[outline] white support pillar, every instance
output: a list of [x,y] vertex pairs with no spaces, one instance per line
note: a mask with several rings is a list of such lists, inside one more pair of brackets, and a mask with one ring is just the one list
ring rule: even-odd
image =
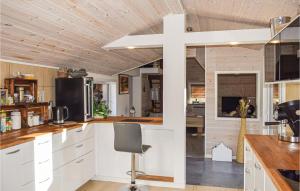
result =
[[184,40],[185,26],[185,18],[184,14],[180,14],[176,15],[167,15],[164,19],[164,30],[163,53],[164,66],[163,73],[163,94],[164,98],[163,105],[164,110],[163,113],[163,123],[166,128],[170,128],[174,130],[174,144],[172,149],[174,152],[173,160],[174,166],[174,183],[179,187],[185,187],[185,181],[186,183],[185,174],[186,165],[185,161],[186,151],[185,145],[186,135],[186,96],[186,48]]

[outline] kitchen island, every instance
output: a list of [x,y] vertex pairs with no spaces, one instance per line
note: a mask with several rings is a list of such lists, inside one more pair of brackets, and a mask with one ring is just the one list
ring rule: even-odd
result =
[[[2,186],[2,190],[12,190],[9,186],[13,186],[14,190],[52,190],[72,190],[76,189],[90,179],[123,182],[130,183],[130,177],[126,174],[130,169],[131,164],[130,153],[116,152],[114,149],[114,137],[113,122],[124,122],[137,123],[141,124],[142,129],[143,143],[153,146],[144,154],[138,156],[136,164],[137,169],[146,173],[148,175],[138,176],[138,182],[149,185],[172,186],[173,180],[173,165],[172,161],[173,151],[172,147],[173,143],[173,130],[164,128],[162,122],[162,118],[142,118],[120,117],[110,117],[105,119],[97,119],[83,123],[73,123],[69,122],[63,125],[59,125],[49,124],[7,132],[0,135],[1,175],[1,182],[6,182]],[[20,172],[19,180],[19,184],[12,184],[16,180],[14,174],[16,171]],[[76,175],[81,174],[78,178]]]
[[245,189],[252,190],[264,190],[293,191],[292,187],[288,183],[278,170],[278,169],[289,170],[300,170],[300,145],[296,143],[283,142],[278,140],[277,136],[255,135],[245,135],[245,153],[244,157],[245,163]]

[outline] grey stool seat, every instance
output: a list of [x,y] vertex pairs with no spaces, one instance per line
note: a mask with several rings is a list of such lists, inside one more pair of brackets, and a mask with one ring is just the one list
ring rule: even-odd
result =
[[134,123],[114,123],[114,148],[116,151],[125,152],[131,153],[131,184],[129,188],[126,190],[135,191],[141,190],[136,186],[135,181],[136,177],[135,162],[135,154],[142,154],[144,153],[152,147],[149,145],[143,145],[142,142],[142,133],[140,124]]

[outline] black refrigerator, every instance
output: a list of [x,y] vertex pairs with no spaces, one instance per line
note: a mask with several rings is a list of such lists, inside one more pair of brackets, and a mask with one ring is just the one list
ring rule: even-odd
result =
[[93,78],[84,77],[82,78],[56,78],[55,83],[56,106],[67,106],[69,110],[69,120],[74,121],[90,121],[93,117]]

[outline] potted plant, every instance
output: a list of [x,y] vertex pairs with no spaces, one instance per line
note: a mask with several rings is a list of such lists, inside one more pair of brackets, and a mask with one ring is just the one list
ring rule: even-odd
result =
[[95,101],[94,103],[93,110],[94,118],[107,118],[108,116],[111,112],[111,111],[105,101]]
[[241,120],[241,124],[239,134],[237,148],[236,161],[240,163],[243,163],[244,161],[244,137],[247,131],[246,126],[246,120],[248,112],[248,109],[251,101],[246,98],[242,98],[239,102],[239,107],[238,109]]

